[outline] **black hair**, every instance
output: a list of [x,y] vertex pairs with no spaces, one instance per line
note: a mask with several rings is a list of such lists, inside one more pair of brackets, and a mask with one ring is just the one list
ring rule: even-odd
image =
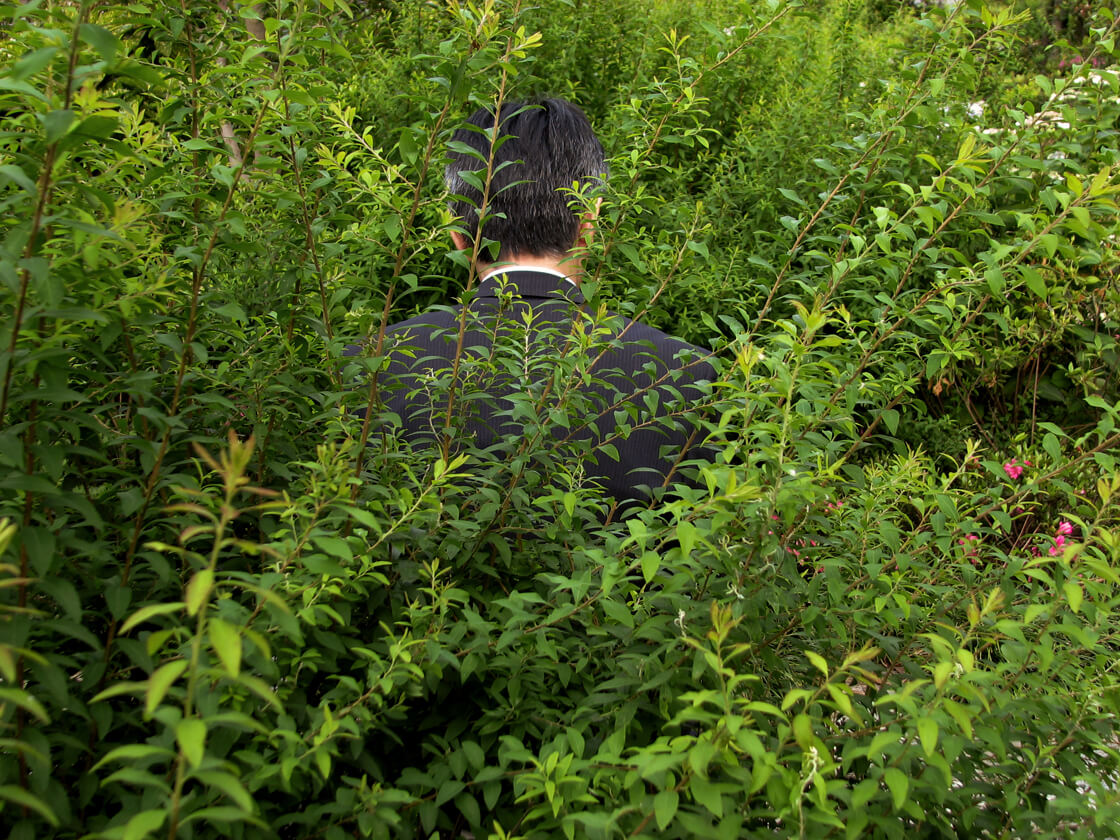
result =
[[[453,135],[444,179],[451,193],[450,208],[459,219],[472,242],[478,235],[501,244],[498,260],[507,260],[518,254],[561,257],[575,245],[580,223],[580,206],[570,206],[574,185],[581,192],[602,183],[608,172],[603,149],[582,109],[558,97],[544,100],[502,103],[498,120],[500,128],[493,140],[494,108],[480,108]],[[480,232],[478,211],[483,200],[479,187],[483,184],[493,141],[494,159],[484,223]]]

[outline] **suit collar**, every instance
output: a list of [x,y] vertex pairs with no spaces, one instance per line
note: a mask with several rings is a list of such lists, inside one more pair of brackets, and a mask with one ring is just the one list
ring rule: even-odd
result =
[[583,304],[585,299],[578,287],[565,277],[557,273],[529,268],[512,267],[495,272],[483,279],[479,286],[477,296],[481,298],[497,298],[502,289],[512,287],[521,298],[553,298],[566,299],[575,304]]

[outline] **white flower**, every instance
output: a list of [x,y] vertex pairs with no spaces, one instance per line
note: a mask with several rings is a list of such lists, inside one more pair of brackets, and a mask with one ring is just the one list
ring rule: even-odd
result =
[[678,611],[678,615],[674,622],[680,629],[683,636],[685,633],[685,611],[682,609]]
[[969,103],[967,107],[967,113],[976,120],[982,117],[984,113],[986,104],[983,100],[975,102]]

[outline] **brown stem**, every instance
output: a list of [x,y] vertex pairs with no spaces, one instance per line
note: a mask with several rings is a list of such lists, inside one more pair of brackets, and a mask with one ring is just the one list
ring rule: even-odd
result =
[[[406,225],[402,226],[402,240],[397,252],[393,274],[387,291],[376,338],[372,345],[372,355],[378,355],[382,352],[397,280],[403,270],[407,243],[420,207],[422,190],[440,132],[454,101],[448,96],[431,131],[413,192],[412,201]],[[375,374],[370,377],[369,393],[360,435],[354,475],[360,478],[365,462],[366,447],[371,429],[372,417],[380,399],[378,378]],[[355,484],[351,492],[351,500],[356,499],[360,486]]]
[[[217,218],[213,221],[213,229],[206,249],[192,279],[190,311],[171,403],[167,413],[169,418],[174,417],[178,411],[187,369],[192,355],[191,347],[197,327],[197,317],[203,279],[225,217],[242,180],[243,162],[241,168],[234,175],[225,200]],[[146,482],[142,502],[134,517],[133,526],[121,573],[121,585],[127,585],[145,522],[147,512],[150,507],[170,442],[173,427],[169,422],[162,436],[159,448]],[[247,154],[252,147],[268,108],[267,101],[262,101],[256,121],[250,133],[246,147]],[[119,623],[115,618],[108,627],[104,652],[104,662],[108,662]],[[109,673],[106,667],[98,685],[103,685]]]
[[[302,169],[299,163],[294,133],[288,136],[290,159],[297,189],[300,199],[300,209],[307,252],[311,258],[318,282],[323,322],[329,344],[333,344],[334,334],[327,296],[325,279],[312,228],[312,221],[308,212],[306,192],[302,177]],[[291,122],[290,103],[287,93],[285,63],[282,56],[277,69],[286,121]],[[331,364],[328,356],[327,362],[328,372],[337,388],[341,388],[340,374],[336,365]],[[279,30],[277,30],[278,53],[282,53]],[[295,322],[293,309],[293,320],[289,325],[289,339],[291,335],[291,324]]]

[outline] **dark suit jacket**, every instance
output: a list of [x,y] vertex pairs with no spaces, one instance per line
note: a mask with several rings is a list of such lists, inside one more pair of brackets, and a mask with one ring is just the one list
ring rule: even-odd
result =
[[399,418],[406,437],[417,442],[447,434],[455,440],[471,434],[479,446],[504,448],[509,456],[520,450],[548,454],[555,466],[578,471],[581,460],[584,475],[596,480],[619,501],[648,499],[647,487],[659,487],[674,470],[675,463],[701,440],[687,417],[715,375],[706,351],[640,323],[609,313],[599,319],[585,309],[583,295],[571,282],[550,273],[518,269],[483,279],[467,308],[460,349],[461,306],[441,308],[388,327],[385,344],[388,364],[377,380],[385,407]]

